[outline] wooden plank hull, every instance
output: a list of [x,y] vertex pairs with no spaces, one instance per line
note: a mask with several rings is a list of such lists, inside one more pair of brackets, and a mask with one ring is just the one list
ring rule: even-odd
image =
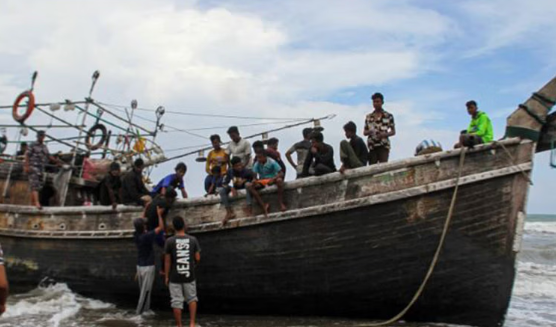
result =
[[[397,313],[409,302],[421,283],[434,255],[447,214],[454,187],[429,184],[425,188],[413,179],[414,187],[390,191],[388,197],[378,194],[356,199],[353,205],[338,205],[329,210],[330,203],[321,200],[322,206],[312,207],[300,214],[278,215],[266,220],[260,217],[252,221],[240,221],[226,229],[216,228],[214,224],[192,225],[192,233],[197,236],[202,248],[202,262],[198,269],[198,285],[201,310],[205,312],[259,314],[331,315],[380,319],[389,318]],[[490,327],[502,325],[511,294],[514,276],[516,230],[519,234],[517,218],[525,203],[527,183],[519,171],[495,174],[487,171],[480,176],[491,176],[482,180],[469,174],[461,188],[447,239],[435,271],[423,294],[404,319],[415,321],[441,322]],[[138,288],[134,280],[136,251],[130,237],[80,238],[10,236],[4,232],[0,238],[6,256],[11,283],[21,287],[34,287],[45,276],[68,284],[74,290],[82,294],[132,306],[137,299]],[[166,307],[169,302],[169,294],[158,278],[154,298],[155,306]],[[517,157],[520,164],[531,159],[532,146],[511,149],[516,154],[522,150],[530,156]],[[176,211],[190,221],[201,218],[188,216],[196,207],[185,206]],[[209,212],[216,204],[207,203],[204,210]],[[353,198],[354,192],[344,191],[345,197]],[[289,203],[293,203],[292,194],[288,194]]]

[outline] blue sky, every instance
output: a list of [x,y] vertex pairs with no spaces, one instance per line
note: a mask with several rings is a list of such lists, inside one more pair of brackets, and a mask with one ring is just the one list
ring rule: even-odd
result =
[[[415,1],[328,1],[324,0],[236,1],[120,0],[78,1],[3,0],[0,5],[0,103],[9,104],[28,84],[29,75],[36,69],[40,74],[35,92],[39,102],[81,99],[86,95],[92,71],[100,69],[101,77],[94,96],[98,101],[126,105],[135,98],[141,107],[154,108],[162,104],[169,110],[188,112],[223,113],[264,117],[315,117],[333,113],[338,117],[324,123],[328,143],[337,144],[343,137],[341,126],[350,119],[361,125],[366,113],[371,110],[369,96],[378,90],[386,96],[386,108],[396,116],[398,134],[393,139],[393,159],[410,156],[420,139],[435,138],[449,148],[469,121],[464,104],[474,98],[493,120],[496,137],[502,137],[507,115],[533,92],[550,80],[556,74],[556,38],[551,37],[556,27],[556,7],[549,0],[536,0],[534,4],[519,0]],[[532,213],[556,213],[556,207],[549,189],[556,173],[548,167],[548,154],[537,155],[528,209]],[[252,123],[256,121],[194,118],[167,114],[165,123],[184,129]],[[166,133],[158,139],[167,148],[204,144],[206,140],[181,133]],[[200,195],[203,168],[190,157],[186,161],[190,168],[186,181],[192,194]],[[299,138],[300,129],[274,134],[280,139],[282,152]],[[153,173],[153,180],[162,177],[175,163],[159,166]],[[244,135],[261,131],[276,125],[242,128]],[[219,133],[225,137],[225,129],[217,128],[200,134]],[[10,115],[1,113],[0,120],[10,122]],[[152,119],[153,114],[141,113]],[[37,122],[44,118],[32,117]]]

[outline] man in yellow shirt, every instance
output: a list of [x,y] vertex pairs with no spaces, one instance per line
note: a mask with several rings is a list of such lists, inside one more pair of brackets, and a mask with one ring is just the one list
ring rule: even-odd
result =
[[213,148],[209,153],[207,157],[206,166],[207,177],[205,179],[205,190],[208,194],[212,181],[212,172],[213,168],[217,166],[221,167],[221,175],[224,176],[227,172],[229,160],[229,156],[226,152],[221,146],[221,140],[219,135],[215,134],[210,136],[210,140],[212,144]]

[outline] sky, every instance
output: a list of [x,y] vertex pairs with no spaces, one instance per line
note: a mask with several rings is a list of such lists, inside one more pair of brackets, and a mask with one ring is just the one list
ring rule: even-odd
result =
[[[537,0],[533,5],[522,0],[400,1],[372,0],[291,0],[243,1],[211,0],[94,0],[2,0],[0,4],[0,104],[11,105],[19,93],[29,88],[32,71],[39,72],[34,92],[39,103],[84,99],[88,95],[92,73],[99,69],[101,76],[92,95],[96,101],[128,107],[132,99],[137,99],[140,108],[154,109],[162,105],[169,111],[250,117],[259,119],[208,118],[167,113],[162,120],[168,128],[156,138],[165,150],[208,144],[208,135],[218,133],[227,141],[226,126],[239,125],[244,136],[281,126],[296,118],[336,115],[334,119],[323,121],[325,142],[337,146],[344,137],[342,127],[350,119],[362,130],[365,115],[372,110],[370,97],[375,91],[385,94],[385,108],[395,116],[397,133],[392,139],[391,160],[412,156],[416,145],[423,139],[435,139],[449,149],[470,120],[464,104],[473,98],[492,119],[496,138],[503,137],[506,117],[533,92],[553,78],[556,72],[556,38],[550,37],[556,29],[556,8],[550,0]],[[556,172],[549,167],[550,155],[545,153],[535,156],[534,184],[529,193],[528,213],[556,213],[556,206],[551,189]],[[194,156],[183,159],[189,168],[186,180],[188,191],[195,196],[202,195],[203,165],[195,162]],[[269,135],[280,139],[280,149],[283,153],[302,136],[300,127]],[[136,111],[135,121],[151,128],[154,112]],[[173,170],[176,161],[158,166],[150,177],[156,180]],[[82,120],[74,112],[56,112],[57,116],[75,122]],[[28,122],[49,124],[51,119],[36,112]],[[1,124],[13,124],[9,110],[0,110]],[[8,138],[16,139],[17,131],[8,129]],[[186,150],[167,151],[166,156],[178,155]],[[69,131],[49,130],[64,136]]]

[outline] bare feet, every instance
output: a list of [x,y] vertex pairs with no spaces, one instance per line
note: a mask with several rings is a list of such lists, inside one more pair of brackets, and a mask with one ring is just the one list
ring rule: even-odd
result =
[[222,222],[222,226],[226,225],[227,223],[230,219],[234,219],[236,217],[235,213],[231,212],[227,212],[226,216],[225,217]]
[[265,218],[268,218],[268,214],[270,209],[270,204],[266,203],[265,203],[263,207],[263,211],[264,211]]
[[282,212],[287,211],[287,208],[285,204],[283,203],[280,204],[280,209]]

